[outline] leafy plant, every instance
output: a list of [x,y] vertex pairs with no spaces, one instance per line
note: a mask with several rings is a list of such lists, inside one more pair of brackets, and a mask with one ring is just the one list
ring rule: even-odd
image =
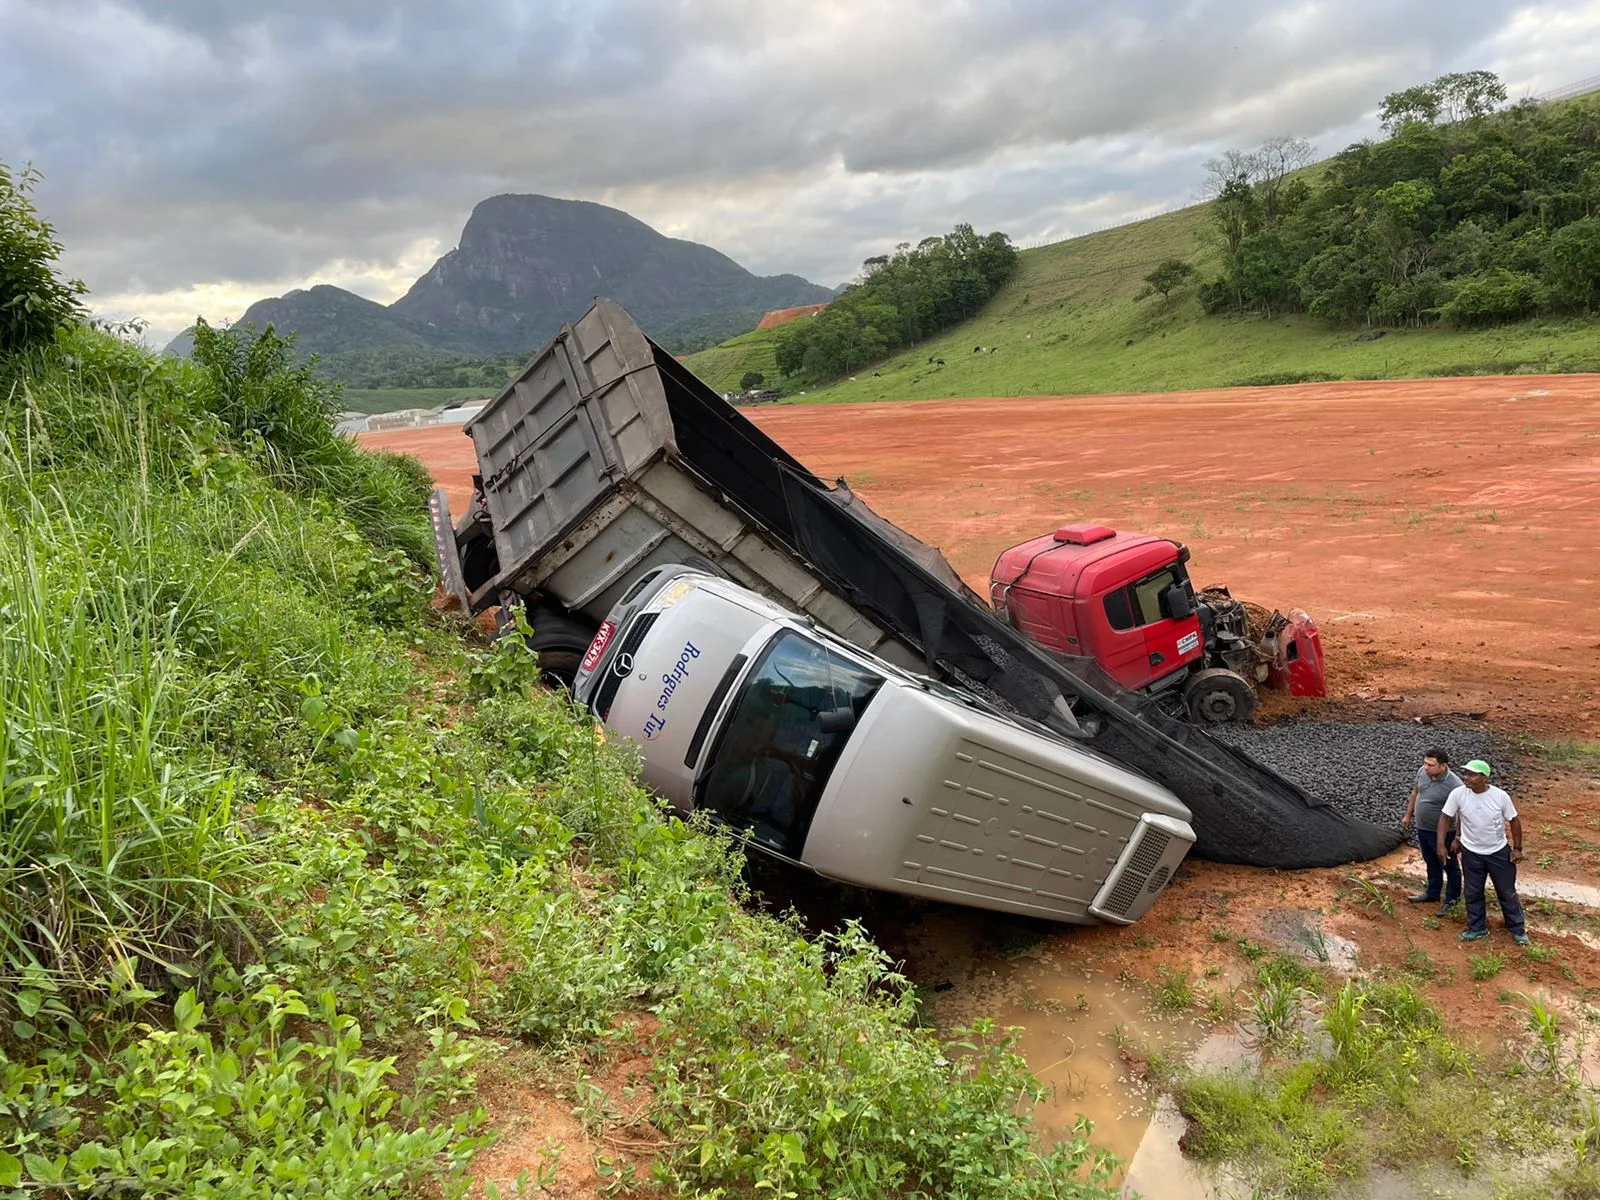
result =
[[1172,968],[1164,966],[1159,970],[1156,988],[1156,999],[1159,1006],[1165,1009],[1181,1010],[1193,1007],[1196,999],[1196,991],[1192,973],[1186,968]]
[[1537,1040],[1537,1050],[1543,1067],[1553,1073],[1560,1070],[1562,1055],[1562,1037],[1559,1016],[1543,994],[1533,996],[1523,993],[1522,997],[1527,1025]]
[[87,291],[80,280],[60,278],[55,265],[63,250],[51,225],[39,216],[30,195],[42,176],[30,166],[17,170],[0,161],[0,356],[50,343],[59,328],[82,320],[86,313],[79,298]]
[[1495,977],[1503,968],[1507,959],[1503,952],[1487,951],[1476,954],[1469,954],[1468,958],[1470,978],[1479,981],[1484,981]]
[[1387,916],[1393,916],[1394,912],[1393,901],[1372,881],[1359,876],[1351,875],[1347,879],[1357,887],[1361,894],[1361,903],[1377,908]]
[[1279,1044],[1297,1033],[1301,1013],[1303,992],[1297,985],[1280,978],[1270,978],[1263,981],[1252,1000],[1250,1011],[1256,1037],[1264,1045],[1270,1046]]

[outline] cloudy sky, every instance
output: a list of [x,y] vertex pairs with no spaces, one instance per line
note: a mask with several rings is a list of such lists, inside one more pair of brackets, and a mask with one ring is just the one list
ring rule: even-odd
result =
[[88,282],[98,312],[145,318],[158,345],[196,315],[234,319],[252,299],[326,281],[387,303],[453,244],[475,201],[502,191],[536,192],[613,204],[674,235],[712,244],[759,273],[794,271],[831,286],[851,276],[864,257],[966,220],[1031,245],[1192,200],[1205,158],[1284,131],[1304,136],[1326,153],[1375,130],[1374,111],[1383,94],[1453,69],[1495,69],[1516,98],[1557,89],[1600,71],[1600,0],[1511,4],[1498,0],[890,0],[356,0],[0,0],[0,161],[33,161],[47,176],[36,197],[68,246],[68,268]]

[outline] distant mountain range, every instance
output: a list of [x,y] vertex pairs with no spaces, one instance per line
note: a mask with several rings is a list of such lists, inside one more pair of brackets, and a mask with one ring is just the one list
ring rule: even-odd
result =
[[[352,384],[369,386],[407,366],[506,354],[530,354],[600,294],[619,301],[656,340],[688,351],[753,328],[767,310],[828,301],[834,292],[793,274],[758,277],[710,246],[664,236],[625,212],[595,203],[507,193],[480,202],[465,225],[458,246],[441,258],[399,299],[387,307],[328,284],[254,302],[239,323],[297,333],[300,351],[318,354],[323,374]],[[187,332],[172,341],[169,351],[186,354],[193,341]]]

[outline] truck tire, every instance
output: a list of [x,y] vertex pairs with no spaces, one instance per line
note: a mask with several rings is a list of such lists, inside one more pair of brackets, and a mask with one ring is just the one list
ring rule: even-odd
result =
[[1251,720],[1256,702],[1255,692],[1248,680],[1236,672],[1221,668],[1211,668],[1196,673],[1184,687],[1184,698],[1192,722],[1201,725],[1218,725],[1228,723],[1247,723]]
[[727,573],[714,562],[698,554],[685,555],[680,561],[683,565],[713,576],[724,579],[728,578]]
[[536,652],[541,673],[547,682],[570,689],[596,629],[587,622],[542,606],[527,613],[528,622],[533,627],[533,634],[529,641],[530,648]]

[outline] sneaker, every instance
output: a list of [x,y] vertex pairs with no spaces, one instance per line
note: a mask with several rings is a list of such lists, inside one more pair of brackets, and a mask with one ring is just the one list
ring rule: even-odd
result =
[[1531,944],[1530,936],[1525,932],[1512,934],[1515,943],[1521,946],[1527,946]]
[[1449,915],[1456,909],[1458,901],[1444,901],[1436,911],[1435,916],[1442,918]]
[[1419,893],[1407,897],[1407,902],[1413,904],[1432,903],[1438,900],[1438,896],[1431,896],[1424,893]]
[[1459,936],[1459,940],[1463,942],[1469,942],[1479,940],[1488,937],[1489,930],[1485,929],[1469,929],[1462,932]]

